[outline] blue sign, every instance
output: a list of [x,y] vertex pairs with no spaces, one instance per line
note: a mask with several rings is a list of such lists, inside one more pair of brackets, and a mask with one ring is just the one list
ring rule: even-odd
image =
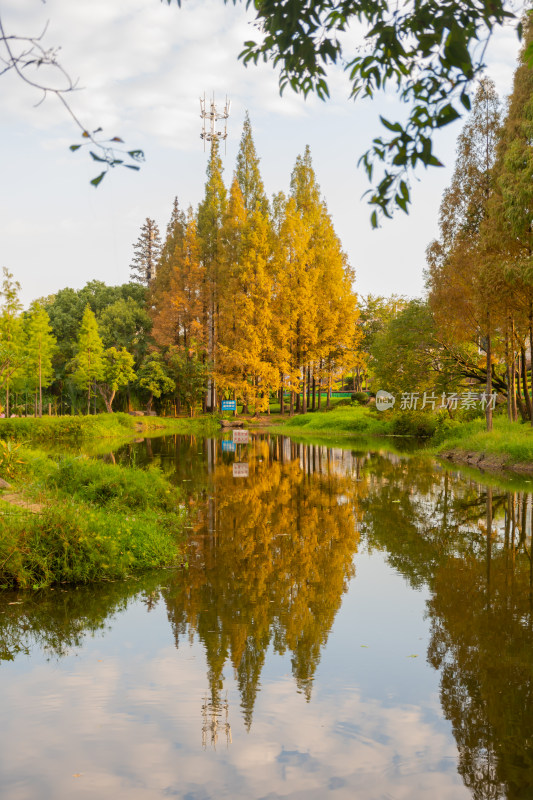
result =
[[224,411],[232,411],[236,410],[236,401],[234,400],[222,400],[221,403],[221,410]]
[[236,444],[234,441],[230,440],[222,440],[221,443],[221,447],[223,452],[235,452],[236,448]]

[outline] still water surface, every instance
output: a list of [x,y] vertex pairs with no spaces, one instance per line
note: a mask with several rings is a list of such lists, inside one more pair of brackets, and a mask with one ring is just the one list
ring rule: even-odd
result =
[[0,796],[5,800],[60,800],[74,798],[182,799],[305,800],[488,799],[533,797],[533,687],[531,518],[533,509],[527,483],[483,485],[479,477],[448,471],[421,455],[409,457],[295,443],[287,438],[260,434],[233,452],[218,439],[178,437],[145,440],[108,458],[156,465],[182,486],[190,514],[188,569],[105,586],[3,596],[0,600]]

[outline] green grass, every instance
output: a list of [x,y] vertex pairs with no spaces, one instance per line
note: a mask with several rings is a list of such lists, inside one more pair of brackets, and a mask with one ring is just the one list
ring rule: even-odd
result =
[[489,433],[485,430],[485,419],[480,418],[469,421],[452,420],[447,416],[418,412],[399,411],[382,413],[368,407],[356,406],[344,406],[328,412],[297,415],[271,427],[271,431],[306,437],[322,435],[326,437],[349,436],[359,439],[363,437],[398,436],[413,437],[426,436],[427,453],[438,454],[447,451],[476,452],[501,458],[508,464],[533,463],[533,429],[530,425],[508,422],[505,417],[495,416],[493,431]]
[[29,440],[37,442],[46,441],[84,440],[106,438],[116,438],[143,432],[173,433],[181,432],[185,433],[210,432],[218,429],[217,417],[207,415],[196,418],[135,417],[125,413],[113,413],[90,416],[71,416],[32,418],[20,418],[0,419],[0,438],[11,438]]
[[495,417],[492,432],[485,431],[485,420],[477,419],[470,422],[450,424],[437,433],[432,443],[432,450],[437,453],[453,450],[458,451],[483,453],[507,458],[510,463],[533,463],[533,428],[529,425],[513,423],[502,417]]
[[274,426],[270,429],[277,431],[289,433],[295,432],[302,433],[328,433],[372,436],[381,435],[390,435],[392,431],[392,424],[388,416],[378,416],[379,412],[360,406],[342,406],[327,412],[315,412],[302,415],[296,415],[283,421],[283,424]]
[[22,451],[23,464],[18,468],[13,488],[23,492],[26,499],[42,504],[42,513],[36,514],[2,502],[0,509],[0,587],[40,588],[58,583],[80,583],[121,578],[155,568],[174,566],[183,561],[181,546],[185,514],[179,490],[172,486],[157,469],[147,470],[111,465],[84,457],[54,457],[39,451]]

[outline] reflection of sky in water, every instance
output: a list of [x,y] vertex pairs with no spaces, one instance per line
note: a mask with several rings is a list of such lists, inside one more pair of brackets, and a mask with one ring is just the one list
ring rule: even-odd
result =
[[[110,631],[86,639],[82,647],[59,661],[22,657],[2,665],[0,746],[2,798],[13,800],[111,797],[130,800],[172,797],[194,800],[217,798],[351,798],[470,798],[456,771],[456,747],[448,724],[443,719],[438,697],[439,676],[426,662],[428,627],[423,618],[426,594],[411,590],[402,578],[384,563],[382,555],[356,554],[356,575],[338,613],[315,676],[310,703],[297,690],[291,671],[290,655],[267,654],[249,733],[245,728],[231,666],[226,664],[221,699],[227,699],[230,734],[225,730],[226,714],[221,708],[216,748],[211,742],[210,711],[201,712],[209,694],[203,645],[182,637],[176,650],[163,601],[150,612],[138,601],[109,621]],[[201,743],[204,725],[206,747]]]

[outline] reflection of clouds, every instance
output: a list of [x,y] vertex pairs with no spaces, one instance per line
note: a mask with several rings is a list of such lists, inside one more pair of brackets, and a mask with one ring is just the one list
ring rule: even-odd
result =
[[[430,697],[423,710],[419,705],[385,706],[374,698],[362,697],[357,687],[333,693],[317,679],[311,703],[296,691],[293,679],[284,676],[263,683],[250,733],[246,734],[239,710],[238,690],[232,680],[226,680],[233,740],[228,748],[222,736],[216,749],[201,749],[201,707],[206,688],[205,663],[198,645],[156,651],[151,658],[124,650],[120,656],[102,654],[98,643],[86,646],[76,658],[62,660],[60,668],[45,664],[18,676],[10,687],[5,679],[0,700],[4,716],[1,745],[3,764],[2,796],[8,800],[80,798],[112,796],[118,800],[146,800],[159,797],[204,798],[322,798],[331,790],[339,798],[405,798],[425,800],[432,794],[444,800],[470,797],[456,773],[456,747]],[[280,675],[286,668],[285,660],[276,658]]]

